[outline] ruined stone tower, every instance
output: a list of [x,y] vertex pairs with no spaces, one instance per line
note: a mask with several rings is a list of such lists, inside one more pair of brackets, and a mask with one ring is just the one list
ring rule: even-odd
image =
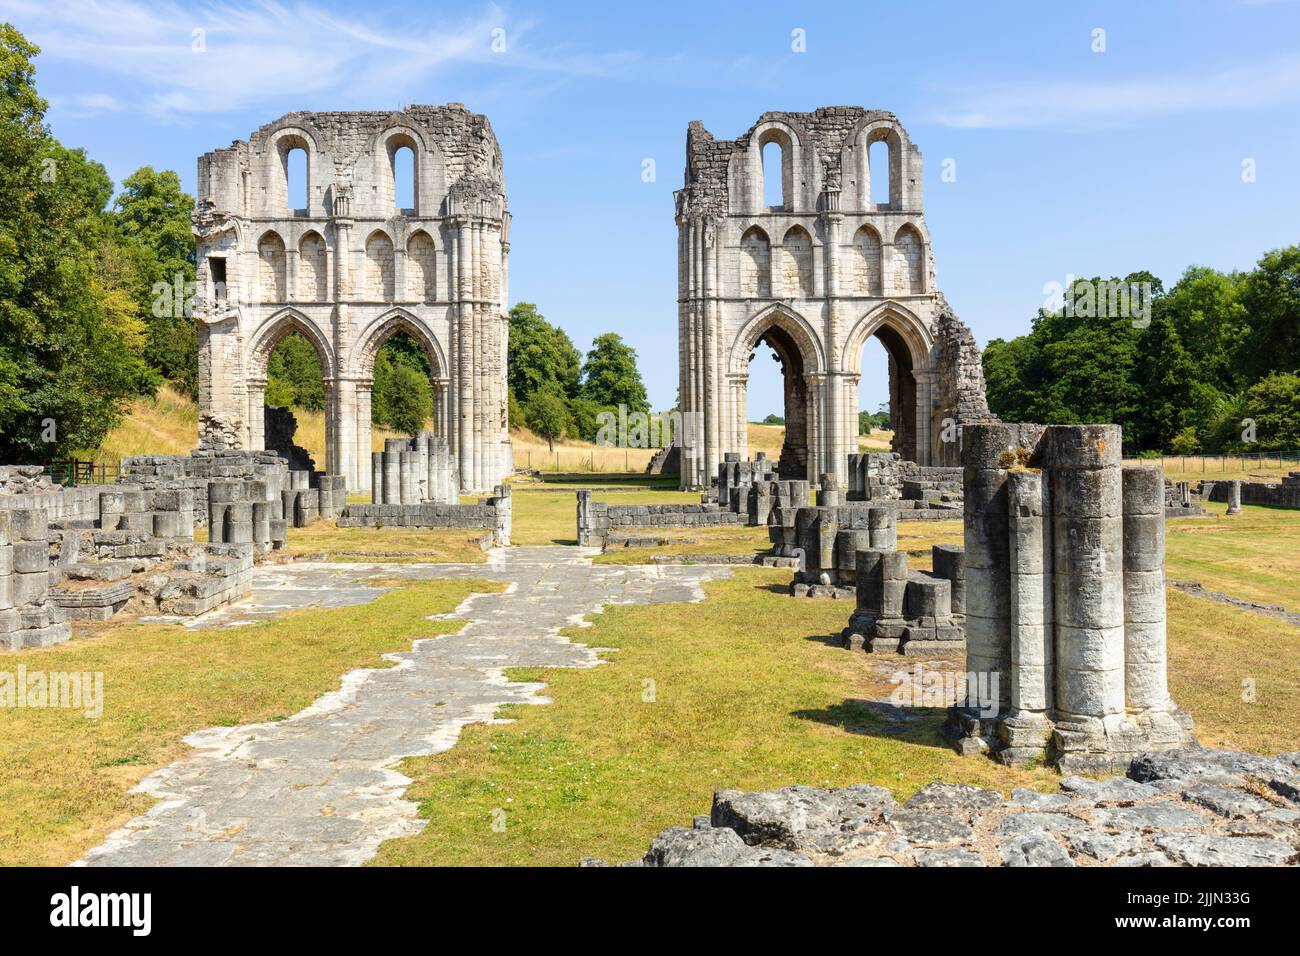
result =
[[[507,421],[506,355],[509,224],[501,152],[487,118],[450,103],[446,106],[413,106],[402,112],[294,112],[258,129],[249,139],[203,155],[198,164],[197,240],[201,447],[262,448],[267,362],[274,347],[290,332],[299,332],[313,345],[320,361],[326,389],[326,471],[345,476],[349,490],[367,491],[371,483],[371,394],[375,357],[381,345],[399,328],[414,336],[428,356],[434,395],[434,432],[449,443],[463,492],[488,490],[510,472],[512,462]],[[396,156],[404,148],[412,153],[414,207],[397,208]],[[289,194],[289,156],[296,149],[306,153],[305,207]]]
[[[888,352],[895,450],[920,464],[958,465],[961,424],[989,419],[978,347],[937,290],[930,237],[923,213],[921,155],[893,113],[856,107],[824,107],[809,113],[768,112],[740,139],[718,142],[697,120],[688,127],[684,187],[675,194],[679,230],[679,387],[686,441],[682,450],[682,487],[705,486],[728,451],[747,456],[746,397],[749,362],[758,343],[765,340],[776,354],[784,374],[786,437],[780,460],[782,477],[816,480],[823,471],[846,480],[848,453],[856,451],[860,356],[868,337],[877,336]],[[782,203],[765,202],[764,177],[780,177]],[[887,201],[872,202],[872,178],[888,177]],[[773,144],[780,156],[779,169],[764,167],[764,147]],[[867,158],[872,144],[883,143],[887,156],[874,168]]]

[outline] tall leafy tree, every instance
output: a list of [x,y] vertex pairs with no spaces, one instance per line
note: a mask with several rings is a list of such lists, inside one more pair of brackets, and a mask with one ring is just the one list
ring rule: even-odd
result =
[[649,403],[647,393],[638,368],[636,352],[616,333],[605,333],[596,337],[582,369],[582,396],[604,407],[626,406],[629,412],[649,412]]
[[563,329],[549,324],[533,303],[519,302],[509,311],[509,343],[507,361],[507,375],[509,388],[519,403],[524,404],[537,390],[548,389],[566,399],[574,398],[579,394],[581,355]]
[[[197,394],[197,334],[193,317],[187,314],[187,290],[195,279],[195,245],[190,223],[195,200],[181,188],[179,176],[171,170],[156,171],[149,165],[137,170],[125,179],[114,203],[113,218],[125,241],[140,247],[145,282],[141,302],[147,316],[148,330],[147,360],[165,378],[190,395]],[[159,282],[182,292],[161,298],[154,291]]]
[[1251,329],[1243,352],[1241,365],[1250,381],[1255,381],[1273,370],[1290,371],[1300,370],[1300,245],[1268,252],[1245,280],[1241,292],[1241,302],[1250,319]]
[[142,357],[139,316],[130,293],[138,279],[132,255],[116,255],[104,208],[113,190],[105,169],[78,150],[65,149],[50,134],[44,123],[45,101],[37,94],[32,60],[40,51],[8,23],[0,25],[0,460],[45,461],[97,446],[119,419],[129,397],[150,386],[151,377]]

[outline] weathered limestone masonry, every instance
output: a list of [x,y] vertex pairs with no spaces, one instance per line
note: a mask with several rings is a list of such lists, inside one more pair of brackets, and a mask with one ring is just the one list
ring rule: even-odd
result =
[[964,635],[966,581],[963,548],[951,545],[934,545],[932,549],[932,572],[907,569],[907,553],[892,549],[865,548],[856,553],[856,607],[841,635],[842,645],[851,650],[862,649],[872,653],[895,652],[910,656],[949,652],[960,648]]
[[459,496],[459,485],[448,443],[431,432],[422,431],[412,439],[387,439],[384,451],[372,453],[372,504],[416,504],[424,502],[457,503]]
[[[69,621],[106,621],[125,609],[137,613],[191,616],[246,596],[251,586],[253,545],[204,545],[194,543],[193,492],[187,488],[147,490],[138,485],[122,483],[10,495],[0,511],[0,646],[15,649],[59,643],[71,637]],[[83,502],[92,492],[97,502],[92,516],[49,520],[46,508],[32,506],[34,502],[66,496],[84,513]],[[66,514],[75,510],[65,502],[54,511]]]
[[[1234,751],[1189,747],[1140,755],[1126,767],[1127,776],[1097,780],[1079,776],[1064,777],[1056,794],[1016,788],[1007,800],[1001,792],[959,784],[930,782],[900,805],[887,789],[866,783],[837,789],[795,785],[762,792],[715,790],[710,813],[697,816],[691,827],[671,827],[658,834],[643,859],[621,865],[667,866],[1050,867],[1295,866],[1300,845],[1300,752],[1269,757]],[[604,866],[602,861],[586,857],[579,865]]]
[[501,484],[480,503],[475,505],[430,501],[408,504],[352,504],[345,507],[337,522],[339,527],[409,527],[482,530],[489,532],[490,540],[484,547],[509,547],[512,527],[512,494],[510,484]]
[[[1234,494],[1238,497],[1237,508],[1243,503],[1247,504],[1291,508],[1300,508],[1300,471],[1290,473],[1278,483],[1241,481],[1203,481],[1200,485],[1200,495],[1203,500],[1232,503]],[[1230,506],[1229,513],[1233,513]]]
[[1165,479],[1163,485],[1165,517],[1191,517],[1204,516],[1205,512],[1201,501],[1206,500],[1200,491],[1193,492],[1189,481],[1179,481],[1175,482]]
[[0,510],[0,645],[13,649],[47,646],[67,640],[71,633],[64,608],[49,601],[50,568],[47,512],[42,507],[23,510]]
[[648,505],[616,505],[595,501],[591,489],[577,490],[577,537],[580,546],[603,548],[612,531],[633,528],[689,528],[747,524],[747,512],[726,509],[713,502]]
[[894,552],[897,540],[897,510],[888,506],[844,503],[842,489],[836,485],[832,476],[823,474],[814,506],[796,506],[792,503],[774,508],[768,524],[774,555],[797,557],[801,563],[789,588],[792,595],[810,597],[855,598],[858,552],[871,549]]
[[900,520],[929,519],[938,520],[955,518],[962,507],[962,471],[961,467],[924,466],[902,459],[899,453],[868,452],[848,455],[848,473],[846,499],[850,501],[897,502]]
[[[1135,754],[1185,745],[1191,740],[1191,719],[1173,704],[1166,685],[1163,474],[1158,468],[1120,466],[1121,429],[1114,425],[1059,426],[984,424],[965,429],[966,671],[976,676],[965,704],[952,708],[946,730],[964,752],[992,751],[1003,762],[1018,764],[1045,757],[1065,771],[1121,770]],[[976,700],[975,682],[988,689],[988,700]]]
[[[760,340],[772,346],[785,376],[785,445],[780,456],[781,478],[813,481],[824,471],[846,482],[848,454],[857,448],[858,387],[862,349],[870,336],[878,337],[888,352],[895,451],[923,465],[958,465],[961,425],[990,419],[978,347],[937,290],[930,237],[923,212],[921,155],[893,113],[856,107],[824,107],[809,113],[768,112],[737,141],[718,141],[696,120],[687,128],[685,184],[676,194],[679,279],[679,380],[682,417],[688,436],[681,454],[681,488],[705,488],[729,451],[747,457],[746,398],[749,361]],[[782,203],[773,207],[765,202],[764,177],[781,177]],[[887,168],[870,168],[868,147],[881,141],[888,151]],[[872,203],[871,179],[888,179],[888,202]],[[763,150],[770,143],[781,153],[780,169],[764,169]]]
[[[433,373],[435,430],[449,445],[463,492],[487,492],[511,471],[505,368],[507,327],[509,224],[501,152],[487,119],[456,104],[411,107],[401,112],[293,112],[259,129],[247,140],[203,155],[198,162],[198,205],[194,216],[199,288],[195,309],[200,329],[200,448],[266,448],[263,412],[267,362],[276,344],[291,331],[302,333],[317,351],[326,385],[326,472],[343,476],[349,489],[371,490],[371,396],[374,360],[380,346],[399,328],[424,346]],[[397,208],[394,157],[404,147],[414,155],[414,208]],[[301,198],[288,196],[288,155],[299,148],[307,154],[306,208],[292,208]]]

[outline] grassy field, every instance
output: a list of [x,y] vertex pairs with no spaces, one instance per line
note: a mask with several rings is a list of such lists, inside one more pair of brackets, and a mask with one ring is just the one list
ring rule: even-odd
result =
[[1167,575],[1171,580],[1200,583],[1208,589],[1223,592],[1242,599],[1283,606],[1300,612],[1300,510],[1245,505],[1241,515],[1225,517],[1226,503],[1206,503],[1205,508],[1215,517],[1178,519],[1167,523]]
[[171,624],[110,624],[53,648],[2,655],[5,670],[102,672],[104,713],[97,721],[70,709],[7,709],[0,723],[0,865],[30,864],[55,865],[71,862],[153,801],[128,791],[149,772],[183,755],[182,737],[201,728],[283,719],[337,687],[342,674],[360,667],[387,667],[380,654],[408,648],[414,638],[455,632],[463,625],[454,621],[429,621],[428,614],[454,611],[471,591],[496,591],[501,585],[488,582],[414,582],[361,607],[293,612],[268,622],[230,629],[194,630]]
[[292,529],[280,555],[293,558],[345,562],[366,562],[379,561],[405,563],[431,562],[440,563],[482,563],[486,561],[486,554],[480,544],[485,532],[452,529],[392,528],[339,528],[333,522],[319,521],[309,527]]
[[[868,781],[886,785],[902,798],[936,778],[992,786],[1054,787],[1055,775],[1045,770],[1011,771],[987,760],[964,760],[939,742],[940,710],[905,725],[889,724],[857,701],[888,693],[889,682],[874,671],[866,654],[850,654],[825,640],[844,626],[850,608],[845,602],[797,601],[780,592],[790,573],[741,567],[733,579],[710,584],[702,605],[612,606],[573,637],[594,646],[617,648],[604,667],[581,671],[556,670],[511,672],[514,679],[546,680],[552,705],[506,708],[515,723],[468,727],[457,746],[436,758],[407,760],[401,765],[430,825],[422,835],[383,845],[377,864],[572,865],[586,853],[617,861],[640,856],[656,831],[708,810],[711,793],[717,787],[764,788],[790,784],[839,785]],[[506,831],[492,830],[492,812],[506,810]],[[653,680],[653,702],[644,699],[647,679]]]
[[[1016,785],[1055,790],[1057,775],[1042,769],[1012,771],[984,758],[960,758],[940,740],[941,709],[922,709],[911,724],[890,723],[861,702],[888,696],[891,661],[845,652],[827,639],[844,625],[849,608],[841,602],[793,600],[781,594],[789,573],[739,567],[735,579],[707,585],[708,599],[698,606],[612,607],[572,637],[590,645],[614,648],[605,666],[591,671],[518,671],[513,679],[547,681],[551,706],[507,708],[512,724],[471,726],[451,752],[403,762],[430,827],[418,836],[384,844],[376,864],[571,865],[588,853],[613,861],[638,857],[658,830],[706,811],[715,788],[763,789],[797,783],[831,786],[865,782],[886,786],[902,799],[936,778],[1008,790]],[[1300,629],[1171,591],[1169,644],[1171,693],[1195,718],[1202,742],[1266,753],[1294,749],[1300,697]],[[507,811],[505,832],[490,827],[497,809]],[[1255,700],[1243,698],[1243,680],[1255,680]],[[653,702],[643,699],[646,679],[653,680]]]
[[[1300,464],[1294,457],[1281,459],[1265,455],[1261,457],[1215,456],[1166,456],[1163,460],[1164,476],[1171,480],[1187,480],[1195,484],[1202,480],[1240,479],[1246,481],[1264,481],[1275,482],[1292,471],[1300,470]],[[1160,462],[1162,459],[1126,459],[1125,464]]]

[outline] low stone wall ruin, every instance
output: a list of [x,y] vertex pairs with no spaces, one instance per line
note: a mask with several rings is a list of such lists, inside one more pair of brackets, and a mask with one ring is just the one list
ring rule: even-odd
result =
[[491,533],[493,546],[504,547],[510,544],[512,520],[512,498],[510,485],[498,485],[493,494],[476,505],[429,502],[406,504],[348,504],[336,521],[339,527],[395,527],[482,530]]
[[1290,473],[1278,483],[1247,481],[1202,481],[1199,486],[1200,497],[1204,500],[1229,503],[1234,483],[1239,486],[1240,503],[1246,504],[1288,508],[1300,508],[1300,471]]
[[635,528],[690,528],[728,526],[741,526],[747,523],[745,516],[713,503],[675,503],[652,505],[613,505],[595,500],[590,489],[577,490],[577,537],[579,545],[585,547],[603,547],[611,531]]

